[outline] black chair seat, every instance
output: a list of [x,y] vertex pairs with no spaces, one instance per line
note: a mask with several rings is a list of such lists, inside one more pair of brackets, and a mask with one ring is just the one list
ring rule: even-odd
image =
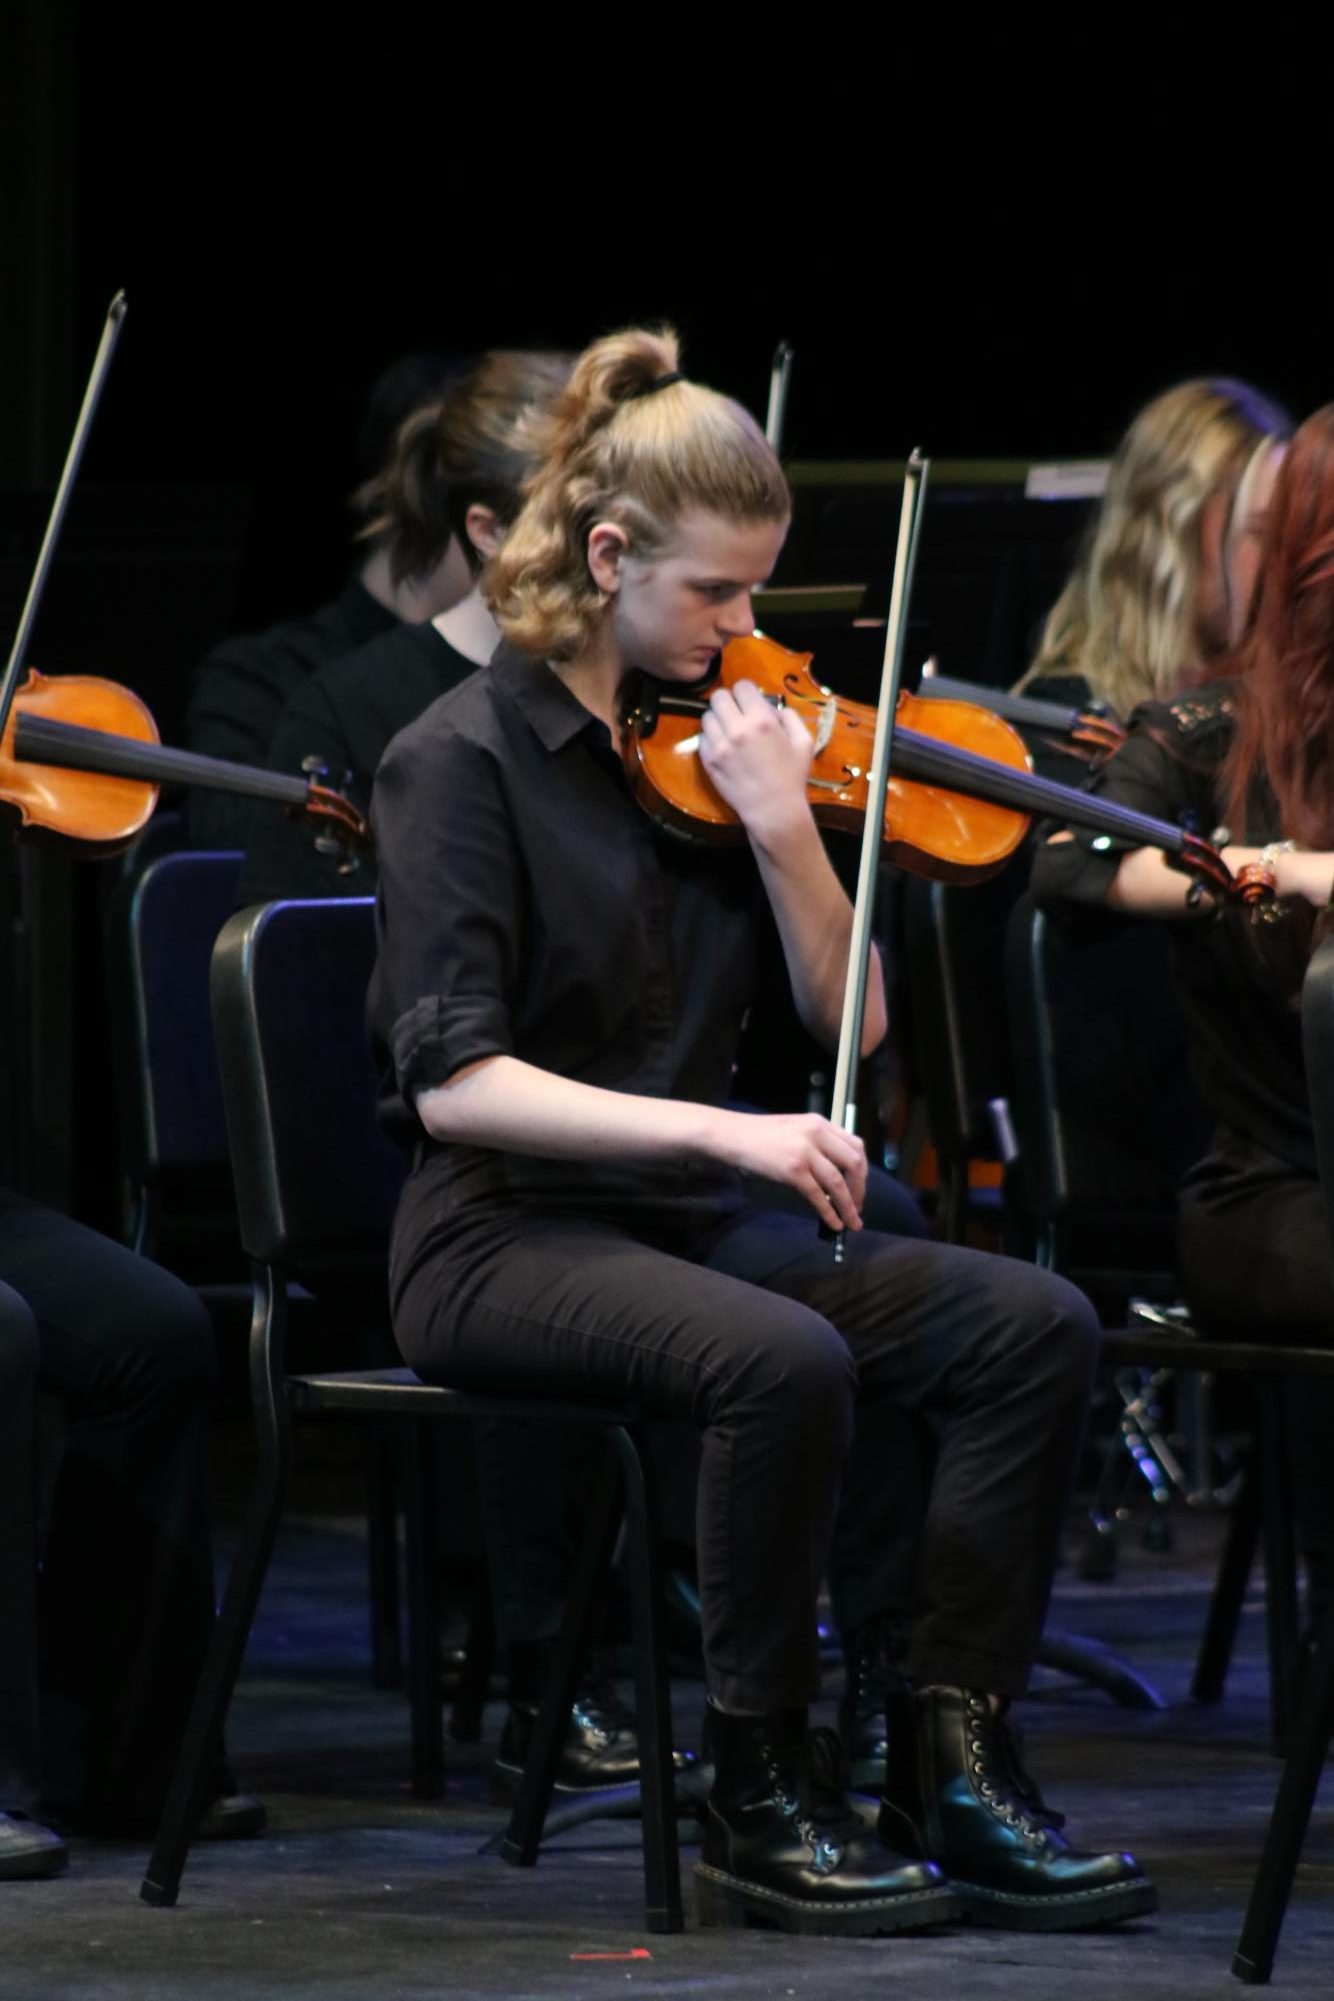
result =
[[478,1393],[425,1383],[407,1367],[372,1370],[302,1373],[285,1379],[293,1409],[338,1409],[373,1413],[418,1414],[436,1417],[529,1419],[561,1424],[642,1425],[646,1415],[634,1406],[600,1401],[563,1402],[526,1395]]

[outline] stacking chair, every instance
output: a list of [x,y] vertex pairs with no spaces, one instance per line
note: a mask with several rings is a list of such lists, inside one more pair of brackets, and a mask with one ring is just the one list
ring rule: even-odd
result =
[[[1232,1969],[1245,1984],[1265,1984],[1270,1976],[1284,1917],[1334,1725],[1334,1614],[1332,1610],[1305,1670],[1299,1713],[1296,1717],[1273,1812]],[[1327,939],[1315,953],[1305,978],[1302,1000],[1303,1042],[1330,1242],[1334,1250],[1334,939]]]
[[[162,1257],[218,1309],[248,1308],[245,1258],[241,1249],[209,991],[212,947],[236,905],[242,853],[180,849],[180,816],[156,817],[138,844],[134,862],[121,865],[106,905],[105,926],[114,1064],[132,1247],[143,1256]],[[402,1682],[401,1625],[397,1570],[395,1481],[383,1440],[371,1437],[367,1452],[372,1665],[376,1686],[395,1686]]]
[[[1288,1738],[1298,1647],[1295,1549],[1281,1414],[1283,1376],[1334,1374],[1334,1352],[1201,1338],[1187,1318],[1157,1314],[1125,1326],[1126,1303],[1141,1293],[1160,1300],[1172,1298],[1176,1176],[1207,1144],[1207,1123],[1187,1077],[1184,1029],[1167,986],[1166,939],[1162,927],[1099,919],[1055,924],[1025,894],[1012,912],[1007,939],[1007,982],[1014,1039],[1015,1110],[1024,1182],[1042,1262],[1084,1286],[1103,1310],[1103,1361],[1152,1380],[1160,1372],[1238,1373],[1251,1379],[1256,1418],[1253,1453],[1231,1518],[1190,1692],[1197,1702],[1219,1701],[1258,1540],[1264,1547],[1272,1736],[1277,1748]],[[1144,1437],[1144,1454],[1153,1460],[1152,1438]]]
[[256,1483],[141,1895],[152,1904],[175,1902],[213,1746],[222,1727],[279,1523],[289,1462],[291,1412],[357,1414],[402,1425],[408,1478],[409,1678],[414,1792],[437,1797],[443,1786],[433,1454],[437,1420],[494,1417],[602,1426],[611,1446],[590,1513],[552,1669],[502,1853],[514,1864],[534,1862],[605,1572],[624,1517],[632,1604],[648,1929],[682,1929],[669,1706],[653,1473],[637,1409],[626,1403],[557,1401],[541,1396],[467,1394],[425,1384],[404,1367],[288,1377],[283,1360],[288,1280],[298,1276],[315,1291],[383,1292],[384,1253],[404,1165],[375,1124],[376,1083],[364,1037],[364,1001],[373,958],[373,903],[364,900],[270,903],[231,919],[215,947],[211,987],[242,1240],[255,1271],[250,1374],[260,1453]]
[[226,1132],[208,994],[208,972],[214,941],[234,909],[242,857],[239,852],[178,851],[149,854],[135,871],[120,874],[107,910],[106,937],[118,1105],[129,1202],[129,1241],[141,1255],[156,1256],[165,1218],[207,1238],[214,1251],[237,1253]]

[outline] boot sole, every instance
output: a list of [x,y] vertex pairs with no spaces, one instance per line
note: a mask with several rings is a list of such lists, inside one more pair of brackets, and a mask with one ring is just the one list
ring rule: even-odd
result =
[[891,1934],[950,1924],[961,1916],[961,1900],[950,1884],[880,1899],[863,1899],[845,1904],[822,1904],[810,1899],[791,1897],[739,1879],[703,1863],[695,1865],[697,1921],[701,1927],[740,1928],[750,1925],[774,1927],[789,1933],[866,1936]]
[[1147,1882],[1113,1885],[1060,1895],[1032,1896],[991,1890],[952,1879],[951,1885],[961,1903],[964,1917],[971,1924],[989,1928],[1034,1931],[1073,1931],[1113,1924],[1153,1913],[1159,1908],[1157,1888]]
[[68,1868],[68,1851],[44,1848],[20,1853],[10,1853],[0,1856],[0,1881],[34,1880],[63,1873]]

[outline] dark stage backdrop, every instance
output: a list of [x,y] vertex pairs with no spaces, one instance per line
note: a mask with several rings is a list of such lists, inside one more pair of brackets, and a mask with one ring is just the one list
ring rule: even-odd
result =
[[[797,343],[789,448],[800,457],[899,457],[915,443],[938,455],[1014,457],[1102,453],[1139,402],[1177,377],[1211,368],[1249,374],[1305,411],[1330,393],[1321,309],[1257,280],[1258,256],[1234,217],[1192,197],[1190,156],[1175,159],[1142,93],[1125,101],[1114,179],[1096,179],[1103,146],[1091,117],[1040,118],[1049,91],[1000,74],[978,29],[967,65],[854,41],[834,17],[783,38],[767,62],[667,15],[365,7],[354,13],[277,4],[103,6],[94,0],[12,0],[25,120],[12,135],[15,314],[0,316],[7,392],[29,415],[0,427],[0,485],[51,477],[108,298],[124,284],[132,312],[87,469],[89,486],[212,487],[197,534],[238,543],[231,589],[212,567],[193,616],[179,602],[184,582],[140,577],[136,642],[157,657],[151,624],[170,616],[185,648],[227,621],[258,622],[316,601],[340,574],[357,417],[367,381],[398,352],[510,343],[571,345],[630,320],[669,318],[683,331],[689,369],[762,410],[770,352],[781,336]],[[167,514],[192,538],[184,498],[125,512],[125,530],[152,548]]]

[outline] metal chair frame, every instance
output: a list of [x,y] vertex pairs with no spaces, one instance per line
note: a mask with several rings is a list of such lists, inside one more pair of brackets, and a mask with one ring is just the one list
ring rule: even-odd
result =
[[[440,1697],[437,1511],[433,1503],[434,1427],[441,1419],[501,1417],[605,1427],[613,1449],[591,1508],[562,1629],[502,1852],[513,1863],[530,1866],[536,1857],[603,1580],[624,1517],[633,1615],[648,1930],[662,1932],[683,1928],[655,1480],[637,1408],[621,1403],[557,1401],[545,1396],[477,1395],[426,1385],[405,1368],[286,1376],[284,1362],[288,1283],[297,1268],[326,1252],[337,1264],[347,1256],[350,1229],[361,1257],[388,1223],[384,1149],[376,1134],[370,1062],[359,1052],[361,1001],[373,948],[370,900],[265,905],[232,918],[214,949],[213,986],[223,1083],[243,1242],[254,1263],[250,1372],[259,1457],[253,1493],[140,1895],[152,1905],[174,1904],[208,1777],[210,1756],[224,1722],[280,1521],[291,1455],[291,1411],[351,1413],[406,1425],[409,1647],[413,1791],[434,1798],[443,1790],[444,1756]],[[301,1148],[324,1147],[336,1179],[316,1195],[293,1186],[294,1161],[273,1067],[301,1041],[266,1040],[279,992],[285,1008],[312,1007],[312,1067],[341,1040],[345,1061],[322,1101],[307,1088],[319,1078],[283,1079],[288,1102],[306,1105],[317,1130],[300,1133]],[[301,963],[318,930],[322,951],[312,954],[309,991],[264,988],[272,950],[286,940],[288,969]]]

